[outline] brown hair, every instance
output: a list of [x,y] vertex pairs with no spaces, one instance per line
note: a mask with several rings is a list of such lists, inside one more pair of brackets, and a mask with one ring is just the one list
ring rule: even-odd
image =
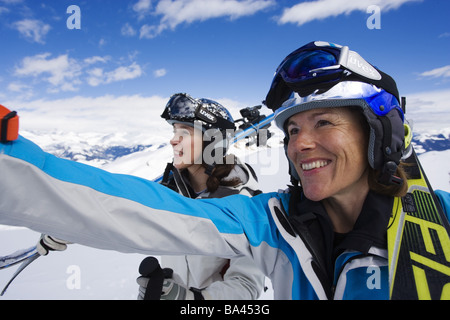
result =
[[401,197],[406,195],[408,189],[407,178],[408,178],[404,168],[405,164],[402,163],[397,167],[396,176],[403,180],[403,185],[385,185],[378,182],[378,178],[381,173],[377,170],[372,169],[374,168],[369,168],[369,175],[368,179],[369,185],[370,190],[380,194],[395,197]]
[[207,180],[206,184],[208,192],[215,192],[219,186],[235,186],[243,182],[237,177],[230,180],[224,180],[230,173],[234,169],[235,165],[235,158],[232,154],[231,156],[224,156],[222,164],[216,164],[211,174]]

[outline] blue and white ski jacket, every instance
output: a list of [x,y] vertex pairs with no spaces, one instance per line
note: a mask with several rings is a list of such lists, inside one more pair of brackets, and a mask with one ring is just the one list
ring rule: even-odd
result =
[[20,137],[17,141],[0,145],[0,224],[22,226],[72,242],[92,247],[130,253],[165,255],[194,254],[220,256],[230,258],[244,255],[252,258],[261,269],[272,281],[275,299],[387,299],[389,290],[387,276],[387,254],[385,249],[373,247],[364,255],[355,251],[346,251],[336,258],[333,288],[333,296],[326,295],[329,288],[323,288],[308,245],[299,236],[291,231],[284,214],[289,206],[290,193],[266,193],[251,198],[240,195],[234,195],[226,198],[198,200],[186,198],[158,184],[133,176],[114,174],[75,162],[61,159],[44,152],[32,142]]

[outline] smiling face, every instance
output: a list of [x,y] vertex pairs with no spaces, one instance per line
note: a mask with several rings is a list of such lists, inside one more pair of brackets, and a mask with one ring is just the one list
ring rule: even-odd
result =
[[287,120],[287,132],[289,136],[288,151],[288,156],[294,165],[299,176],[304,193],[307,198],[314,201],[318,201],[329,198],[351,197],[362,192],[368,190],[368,164],[367,157],[368,139],[361,123],[361,118],[358,113],[350,108],[325,108],[310,110],[295,114]]
[[194,166],[194,165],[201,166],[202,162],[202,146],[203,140],[201,132],[196,132],[197,129],[191,126],[185,125],[186,124],[175,123],[173,126],[174,135],[170,141],[170,143],[172,146],[174,154],[174,161],[173,163],[176,168],[180,170],[188,168]]

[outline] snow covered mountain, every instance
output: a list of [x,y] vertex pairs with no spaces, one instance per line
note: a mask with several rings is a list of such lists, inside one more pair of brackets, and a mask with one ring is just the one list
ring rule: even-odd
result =
[[450,150],[450,128],[446,129],[438,131],[440,132],[428,133],[424,132],[413,135],[413,144],[415,149],[418,154],[421,154],[425,152],[434,151],[441,151]]
[[[73,244],[66,251],[52,253],[33,262],[12,284],[4,296],[0,300],[21,299],[136,299],[138,287],[135,281],[138,275],[138,267],[144,256],[137,254],[124,254],[116,252],[99,250]],[[45,150],[61,157],[89,164],[112,172],[131,174],[150,179],[156,178],[163,170],[167,162],[171,160],[172,152],[166,138],[171,135],[170,130],[157,134],[137,134],[116,133],[112,134],[90,133],[81,134],[57,132],[42,134],[30,131],[21,133],[35,142]],[[245,142],[236,144],[231,151],[251,165],[258,175],[261,189],[265,192],[285,188],[289,181],[287,170],[287,163],[282,146],[281,133],[274,128],[275,135],[269,140],[267,147],[245,146]],[[435,189],[441,189],[450,192],[450,128],[439,132],[422,133],[415,136],[413,142],[430,181]],[[36,243],[40,235],[27,229],[0,226],[0,255],[4,255],[20,249],[28,248]],[[0,271],[0,291],[17,268],[14,267]],[[272,299],[271,283],[267,278],[266,285],[270,289],[262,295],[261,299]]]

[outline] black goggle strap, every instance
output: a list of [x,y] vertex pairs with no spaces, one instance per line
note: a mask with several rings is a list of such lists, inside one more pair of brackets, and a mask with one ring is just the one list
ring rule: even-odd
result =
[[200,104],[196,111],[195,110],[196,119],[204,122],[208,124],[212,127],[218,128],[223,130],[230,129],[235,129],[235,124],[232,122],[216,116],[205,108],[203,104]]

